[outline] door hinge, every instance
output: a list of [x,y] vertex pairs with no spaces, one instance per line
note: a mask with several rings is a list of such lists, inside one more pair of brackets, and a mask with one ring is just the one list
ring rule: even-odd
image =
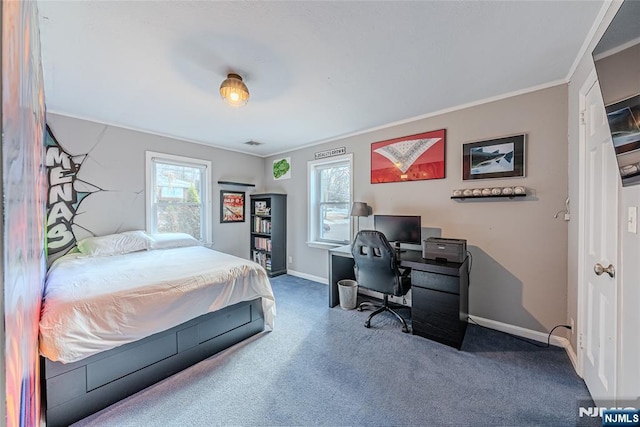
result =
[[583,335],[581,332],[578,337],[578,346],[580,349],[584,349],[583,340]]
[[586,111],[587,110],[583,110],[581,111],[580,112],[580,123],[583,125],[587,124],[586,123],[585,119]]

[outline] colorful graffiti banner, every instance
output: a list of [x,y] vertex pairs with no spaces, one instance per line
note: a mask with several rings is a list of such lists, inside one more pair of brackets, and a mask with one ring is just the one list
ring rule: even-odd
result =
[[44,129],[45,115],[44,95],[36,1],[2,1],[2,11],[2,186],[4,226],[3,231],[4,256],[3,281],[5,371],[3,404],[6,410],[3,426],[40,426],[40,393],[38,343],[38,327],[46,267],[44,236],[45,210]]

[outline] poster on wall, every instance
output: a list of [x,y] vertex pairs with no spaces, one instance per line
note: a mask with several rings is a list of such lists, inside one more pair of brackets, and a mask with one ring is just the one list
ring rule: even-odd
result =
[[274,180],[283,180],[291,178],[291,158],[289,157],[280,159],[274,160],[273,165],[273,176]]
[[462,164],[463,180],[470,180],[503,178],[524,177],[525,173],[525,134],[487,140],[463,144],[463,160]]
[[371,144],[371,184],[422,180],[439,179],[445,177],[445,129],[433,131],[377,142]]
[[220,193],[220,202],[221,206],[220,219],[220,223],[245,222],[245,192],[236,192],[221,190]]

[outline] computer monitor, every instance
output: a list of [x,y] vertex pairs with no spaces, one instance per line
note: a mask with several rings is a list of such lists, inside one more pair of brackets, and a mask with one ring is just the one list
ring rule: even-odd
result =
[[421,216],[395,215],[374,215],[374,226],[375,230],[382,232],[389,242],[394,242],[396,247],[399,247],[400,243],[417,244],[421,244]]

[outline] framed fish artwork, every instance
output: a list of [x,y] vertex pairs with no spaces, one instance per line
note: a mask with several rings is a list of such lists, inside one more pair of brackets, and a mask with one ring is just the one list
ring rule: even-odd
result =
[[463,144],[463,161],[462,166],[463,176],[463,180],[487,179],[525,177],[525,146],[526,134],[505,137]]
[[433,131],[377,142],[371,144],[371,184],[382,183],[437,179],[445,178],[445,129]]

